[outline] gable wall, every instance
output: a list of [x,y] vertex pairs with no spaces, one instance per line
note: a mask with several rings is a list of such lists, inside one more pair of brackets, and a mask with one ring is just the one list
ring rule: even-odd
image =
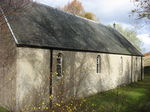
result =
[[15,109],[16,103],[16,46],[14,41],[5,21],[1,18],[3,20],[0,20],[0,105],[12,111]]
[[32,48],[17,48],[17,96],[17,108],[16,112],[24,111],[26,112],[35,111],[39,111],[39,108],[42,109],[48,108],[46,104],[49,104],[49,95],[50,75],[50,51],[48,50]]

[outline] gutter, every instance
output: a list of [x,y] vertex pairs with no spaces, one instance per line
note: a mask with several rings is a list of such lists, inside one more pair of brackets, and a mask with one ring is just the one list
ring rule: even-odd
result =
[[131,56],[131,84],[133,81],[133,56]]
[[53,74],[52,76],[53,72],[53,50],[51,48],[50,53],[50,76],[49,77],[50,81],[49,84],[50,82],[49,89],[49,96],[50,98],[49,107],[52,108],[52,96],[51,98],[52,94],[52,80],[53,82],[52,78]]
[[143,80],[143,57],[141,55],[141,80]]
[[139,54],[136,55],[124,53],[119,53],[107,52],[92,50],[86,50],[82,49],[70,48],[66,48],[54,47],[48,46],[34,45],[29,45],[20,43],[16,45],[18,46],[17,47],[33,48],[44,49],[49,49],[47,50],[51,49],[56,50],[69,51],[82,52],[96,53],[102,53],[109,54],[120,55],[133,56],[141,56],[139,57],[143,56],[142,57],[145,55],[137,55]]

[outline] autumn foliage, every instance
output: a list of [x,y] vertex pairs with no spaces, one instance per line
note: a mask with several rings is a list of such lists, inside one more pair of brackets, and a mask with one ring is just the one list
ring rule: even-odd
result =
[[148,52],[143,55],[145,56],[150,56],[150,52]]
[[94,14],[91,12],[86,12],[82,4],[79,0],[73,0],[73,1],[69,3],[62,8],[62,10],[73,14],[76,15],[83,17],[87,19],[93,20],[96,21],[96,17],[95,14]]
[[67,12],[69,12],[76,15],[82,15],[85,11],[84,12],[84,8],[82,4],[82,3],[77,0],[73,0],[72,2],[67,4],[67,5],[64,6],[63,10]]
[[96,21],[94,20],[96,20],[96,16],[92,13],[90,12],[86,12],[82,15],[81,16],[88,19]]

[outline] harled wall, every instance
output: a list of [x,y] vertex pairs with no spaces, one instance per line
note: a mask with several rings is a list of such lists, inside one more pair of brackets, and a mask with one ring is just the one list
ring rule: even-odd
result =
[[[138,57],[134,56],[132,60],[132,56],[122,55],[109,54],[99,53],[91,53],[81,52],[61,51],[55,50],[53,56],[53,89],[54,101],[64,100],[69,99],[73,97],[79,98],[81,97],[85,97],[100,92],[109,90],[117,87],[124,84],[128,84],[132,82],[135,82],[141,79],[141,57]],[[58,52],[63,54],[63,76],[61,80],[57,78],[56,64],[57,56]],[[98,54],[99,55],[101,56],[101,73],[97,73],[96,66],[97,66],[96,62]],[[133,65],[133,67],[130,66]]]
[[[51,97],[53,102],[59,102],[73,98],[79,98],[84,97],[95,94],[99,92],[106,91],[115,88],[120,85],[127,84],[137,81],[141,74],[140,57],[135,57],[124,55],[107,54],[101,53],[76,52],[71,51],[67,51],[53,50],[53,61],[52,66],[53,64],[52,91],[53,97]],[[17,48],[17,92],[16,96],[17,100],[17,111],[28,111],[28,112],[32,111],[45,109],[48,105],[50,100],[50,79],[50,50],[39,49],[33,48],[23,48],[19,47],[21,48]],[[57,79],[56,62],[58,53],[63,53],[63,75],[62,79]],[[101,57],[101,72],[99,73],[96,72],[96,61],[99,54]],[[133,67],[130,66],[133,64]],[[137,65],[136,61],[137,59]]]
[[132,69],[132,82],[136,82],[142,79],[143,79],[141,75],[141,57],[133,56],[132,59],[133,66]]
[[2,106],[7,109],[11,111],[14,111],[16,107],[16,47],[15,42],[12,37],[11,32],[10,32],[6,23],[3,18],[1,18],[0,23],[0,106]]
[[21,112],[19,111],[27,112],[34,111],[38,112],[39,110],[46,109],[48,108],[47,104],[49,104],[49,98],[50,76],[50,51],[48,50],[39,49],[31,48],[17,48],[17,85],[16,96],[17,102],[16,100],[17,105],[17,109],[16,112]]

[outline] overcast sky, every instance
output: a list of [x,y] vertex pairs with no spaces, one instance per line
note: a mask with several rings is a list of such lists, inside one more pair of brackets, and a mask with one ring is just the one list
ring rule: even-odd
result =
[[[146,52],[150,51],[150,24],[148,28],[148,26],[144,25],[144,28],[141,21],[136,21],[135,22],[135,18],[132,15],[131,17],[129,16],[132,9],[135,7],[132,1],[134,0],[80,0],[82,3],[86,11],[88,11],[94,13],[100,21],[102,23],[108,25],[106,24],[111,24],[115,22],[117,23],[121,23],[125,28],[129,28],[137,30],[138,34],[138,38],[140,38],[144,43],[143,47],[145,48],[145,52]],[[35,1],[40,2],[48,5],[54,7],[62,7],[69,2],[73,1],[71,0],[37,0]],[[138,22],[138,26],[137,23],[137,22]]]

